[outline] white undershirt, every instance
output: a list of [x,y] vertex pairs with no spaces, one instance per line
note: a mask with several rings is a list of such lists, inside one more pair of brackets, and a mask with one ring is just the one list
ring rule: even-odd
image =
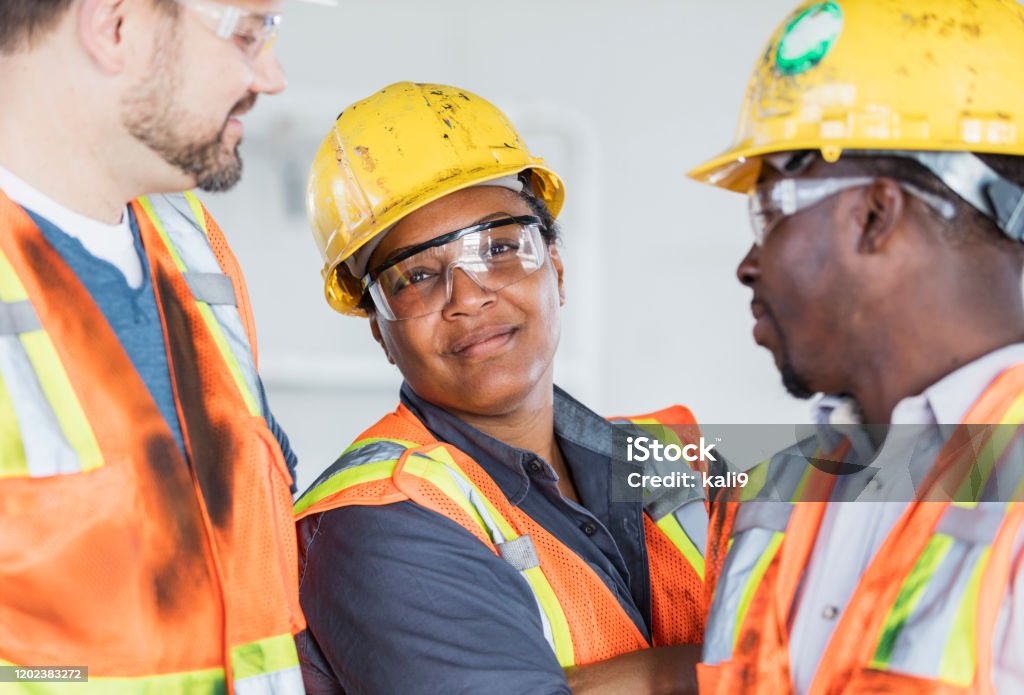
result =
[[90,254],[113,265],[123,274],[128,285],[133,289],[142,285],[142,265],[135,247],[126,207],[122,213],[120,222],[112,225],[94,220],[67,208],[26,183],[4,167],[0,165],[0,187],[9,198],[23,207],[46,219],[65,233],[79,240]]

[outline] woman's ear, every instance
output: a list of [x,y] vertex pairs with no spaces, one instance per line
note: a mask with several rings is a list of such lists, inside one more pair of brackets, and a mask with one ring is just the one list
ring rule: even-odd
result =
[[381,347],[389,363],[393,365],[396,364],[394,359],[388,350],[381,332],[376,315],[372,314],[369,317],[371,332],[374,339]]
[[564,265],[560,257],[556,244],[552,243],[548,245],[548,252],[552,265],[555,270],[557,279],[558,292],[561,306],[564,306],[565,302],[564,273]]

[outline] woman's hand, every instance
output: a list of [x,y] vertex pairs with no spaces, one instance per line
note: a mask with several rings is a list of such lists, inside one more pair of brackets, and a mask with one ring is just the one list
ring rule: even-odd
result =
[[695,668],[701,657],[702,644],[685,644],[650,649],[628,653],[605,661],[587,665],[567,668],[566,675],[573,695],[695,695],[699,692]]

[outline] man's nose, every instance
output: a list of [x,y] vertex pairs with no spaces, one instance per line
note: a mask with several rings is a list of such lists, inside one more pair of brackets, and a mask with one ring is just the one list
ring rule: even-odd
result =
[[759,258],[761,249],[757,244],[753,244],[748,252],[738,265],[736,273],[738,279],[744,286],[751,287],[760,278],[760,271]]
[[261,53],[254,62],[254,71],[255,77],[251,91],[272,95],[282,92],[287,86],[287,78],[284,70],[277,58],[273,48],[269,48]]

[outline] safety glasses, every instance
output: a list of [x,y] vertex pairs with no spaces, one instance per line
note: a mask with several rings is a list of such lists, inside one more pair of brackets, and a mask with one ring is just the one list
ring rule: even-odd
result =
[[[850,177],[844,178],[804,179],[785,178],[766,185],[759,185],[747,196],[751,223],[756,245],[761,246],[770,232],[785,218],[793,215],[847,189],[864,186],[874,181],[875,177]],[[899,182],[899,186],[909,194],[916,197],[946,220],[954,218],[955,208],[952,202],[906,182]]]
[[459,268],[482,289],[488,292],[495,292],[523,279],[541,267],[547,257],[541,219],[531,216],[515,216],[488,221],[451,232],[405,250],[375,268],[362,279],[363,290],[368,292],[380,317],[390,321],[412,319],[441,311],[451,300],[454,269]]
[[271,48],[275,40],[281,21],[281,13],[255,13],[233,5],[209,0],[175,0],[181,5],[194,13],[197,18],[219,38],[232,41],[248,58],[253,59]]

